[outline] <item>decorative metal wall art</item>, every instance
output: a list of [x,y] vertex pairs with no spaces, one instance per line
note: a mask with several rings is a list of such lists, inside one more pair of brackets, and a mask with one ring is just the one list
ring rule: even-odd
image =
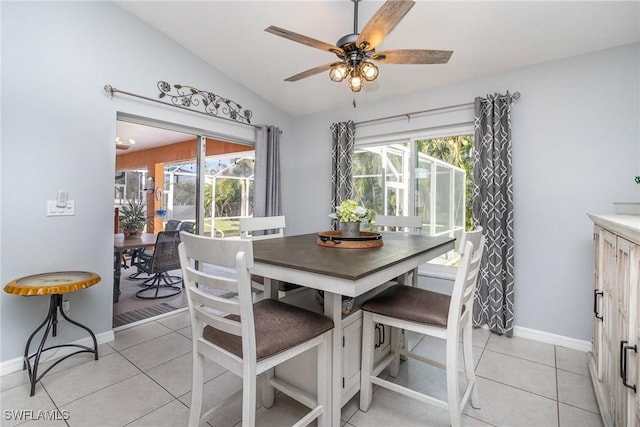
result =
[[201,90],[188,86],[177,84],[171,85],[164,81],[159,81],[157,86],[160,92],[159,98],[163,98],[168,97],[173,105],[185,107],[189,108],[201,106],[205,113],[216,117],[223,114],[236,121],[249,124],[251,123],[252,111],[245,109],[243,110],[241,105],[231,100],[222,97],[211,92]]

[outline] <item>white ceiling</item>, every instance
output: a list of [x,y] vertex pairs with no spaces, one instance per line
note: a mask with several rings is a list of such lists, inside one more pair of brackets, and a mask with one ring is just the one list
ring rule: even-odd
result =
[[[640,41],[640,2],[548,1],[441,1],[419,0],[387,38],[378,46],[377,50],[406,49],[434,49],[455,51],[447,65],[401,65],[381,64],[379,77],[355,96],[358,102],[370,101],[451,84],[477,77]],[[116,1],[119,5],[253,91],[294,116],[350,105],[353,96],[346,82],[336,83],[330,81],[326,72],[295,82],[283,82],[284,78],[316,66],[332,62],[337,58],[333,54],[290,41],[263,31],[271,24],[332,44],[353,30],[353,3],[347,0],[319,1],[300,0],[292,1]],[[359,30],[384,2],[363,0],[359,5]],[[233,99],[251,110],[243,99]],[[200,88],[218,93],[217,88]],[[175,83],[193,84],[186,81]]]
[[[116,136],[121,138],[122,144],[116,144],[116,147],[128,147],[125,149],[116,149],[116,155],[119,155],[175,143],[192,140],[196,137],[191,135],[159,128],[142,125],[124,121],[118,119],[116,127]],[[128,139],[132,139],[135,143],[131,144]]]

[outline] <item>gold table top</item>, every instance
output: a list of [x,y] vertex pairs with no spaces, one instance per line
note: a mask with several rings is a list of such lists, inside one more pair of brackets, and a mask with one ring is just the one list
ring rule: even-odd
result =
[[101,280],[100,276],[93,272],[77,271],[61,271],[59,272],[50,272],[27,276],[13,280],[4,287],[4,291],[11,294],[26,296],[43,295],[60,294],[72,292],[90,287],[100,282]]

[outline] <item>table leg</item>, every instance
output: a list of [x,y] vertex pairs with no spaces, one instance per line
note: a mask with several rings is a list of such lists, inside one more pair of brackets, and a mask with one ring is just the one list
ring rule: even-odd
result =
[[342,299],[341,295],[324,291],[324,314],[333,320],[334,324],[332,350],[332,369],[331,392],[330,425],[335,426],[341,425],[340,418],[341,418],[342,396],[342,335],[343,337],[341,305]]
[[[71,356],[85,352],[94,353],[96,361],[98,358],[98,349],[96,337],[92,331],[86,326],[67,317],[62,308],[62,294],[52,294],[50,300],[49,310],[44,321],[31,335],[28,339],[25,348],[23,368],[27,370],[30,382],[30,396],[35,395],[35,387],[37,382],[56,365]],[[86,330],[91,336],[93,343],[93,349],[79,344],[64,344],[56,345],[45,348],[45,344],[50,331],[54,338],[57,334],[57,314],[58,312],[70,323]],[[81,349],[60,358],[38,376],[38,369],[42,353],[49,350],[64,347],[75,347]],[[41,341],[36,352],[29,356],[29,349],[33,338],[46,324],[46,328]],[[32,367],[30,360],[33,358],[35,360]]]
[[114,279],[113,298],[113,302],[116,303],[119,301],[120,291],[120,283],[122,264],[122,259],[123,251],[120,249],[114,249]]
[[279,300],[279,281],[270,278],[264,277],[263,285],[264,287],[264,299],[272,299]]

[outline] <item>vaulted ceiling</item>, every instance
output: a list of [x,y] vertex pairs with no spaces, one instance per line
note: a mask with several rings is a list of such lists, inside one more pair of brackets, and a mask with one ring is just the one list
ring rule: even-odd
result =
[[[437,1],[418,0],[406,16],[376,50],[407,49],[434,49],[455,51],[447,65],[379,65],[380,73],[376,81],[366,84],[363,90],[355,95],[357,102],[366,102],[453,84],[480,76],[587,53],[640,41],[640,2],[587,1]],[[354,96],[345,82],[333,83],[326,72],[295,82],[286,82],[282,80],[307,69],[337,60],[335,55],[267,33],[264,28],[273,25],[332,44],[353,30],[353,4],[350,0],[314,1],[235,1],[116,1],[120,6],[169,37],[213,66],[292,115],[302,115],[352,104]],[[359,31],[384,2],[364,0],[359,3]],[[217,88],[200,88],[216,92]]]

